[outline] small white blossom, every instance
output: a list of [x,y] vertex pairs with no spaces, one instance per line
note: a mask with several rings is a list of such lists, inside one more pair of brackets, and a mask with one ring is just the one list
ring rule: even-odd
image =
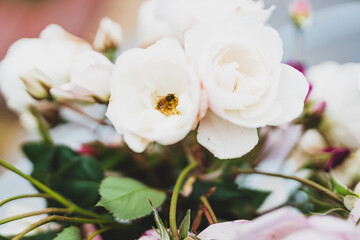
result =
[[80,54],[90,49],[90,45],[80,39],[73,36],[68,33],[58,25],[50,25],[40,34],[40,38],[28,39],[21,39],[14,43],[9,49],[5,57],[0,66],[0,86],[9,107],[19,113],[25,112],[29,105],[36,104],[35,98],[43,98],[47,97],[47,92],[50,88],[60,86],[69,81],[69,73],[75,58]]
[[92,50],[90,45],[83,40],[70,34],[58,25],[50,25],[40,33],[40,38],[28,39],[22,39],[16,42],[9,48],[8,52],[0,66],[0,86],[9,107],[18,113],[21,114],[27,111],[30,105],[39,105],[44,99],[53,100],[77,100],[89,102],[99,101],[106,102],[109,97],[109,83],[113,65],[105,56]]

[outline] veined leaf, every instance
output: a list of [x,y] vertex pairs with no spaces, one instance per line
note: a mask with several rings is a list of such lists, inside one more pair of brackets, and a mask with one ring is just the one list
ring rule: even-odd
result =
[[131,220],[145,216],[151,213],[152,208],[148,200],[152,202],[155,208],[159,207],[165,200],[166,196],[164,192],[154,189],[148,187],[140,182],[130,178],[107,177],[101,182],[99,192],[101,196],[101,200],[98,202],[97,206],[102,206],[108,210],[116,217],[123,220]]

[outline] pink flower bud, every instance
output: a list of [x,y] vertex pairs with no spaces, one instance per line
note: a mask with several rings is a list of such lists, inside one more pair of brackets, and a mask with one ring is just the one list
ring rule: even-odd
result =
[[327,172],[336,167],[340,165],[349,155],[351,151],[347,148],[332,147],[328,147],[328,148],[323,149],[323,152],[331,154],[330,155],[330,157],[327,163],[324,168]]
[[289,13],[292,19],[297,27],[300,28],[304,27],[304,26],[309,24],[312,13],[312,7],[309,1],[310,0],[294,0],[291,4],[289,9]]
[[78,151],[78,153],[82,155],[93,156],[96,154],[96,150],[92,145],[86,144],[82,144],[84,145],[81,145]]
[[316,103],[311,107],[310,112],[314,115],[320,117],[321,117],[324,112],[326,108],[326,102],[323,101],[321,102]]

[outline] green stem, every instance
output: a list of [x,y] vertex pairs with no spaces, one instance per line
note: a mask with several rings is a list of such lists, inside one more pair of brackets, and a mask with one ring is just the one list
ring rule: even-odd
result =
[[181,173],[178,178],[175,185],[171,200],[170,207],[170,217],[169,215],[170,223],[170,229],[174,240],[180,240],[180,238],[178,234],[176,222],[176,211],[178,196],[182,182],[184,181],[184,179],[189,172],[199,164],[196,162],[191,162]]
[[180,149],[186,157],[188,161],[189,164],[195,162],[196,162],[196,161],[191,152],[190,149],[186,146],[184,144],[181,140],[178,144],[180,147]]
[[30,112],[37,120],[37,127],[40,134],[44,142],[48,142],[46,143],[52,144],[54,143],[50,135],[48,127],[46,122],[42,116],[40,114],[37,109],[33,106],[31,107],[30,108]]
[[218,223],[218,221],[215,214],[208,201],[206,197],[205,196],[201,196],[200,199],[205,207],[208,211],[211,217],[214,222],[214,223]]
[[70,213],[71,211],[70,209],[54,208],[48,208],[46,209],[27,213],[14,216],[10,217],[0,220],[0,225],[10,222],[18,220],[24,218],[28,217],[33,216],[44,214],[55,213]]
[[48,194],[23,194],[25,195],[20,195],[9,198],[4,200],[0,202],[0,207],[5,204],[11,201],[24,198],[34,198],[38,197],[41,198],[52,199],[52,197]]
[[37,222],[33,224],[32,224],[22,232],[15,236],[12,240],[18,240],[22,238],[29,232],[47,223],[55,221],[60,222],[82,223],[92,223],[96,224],[105,223],[110,223],[113,221],[106,220],[92,219],[78,218],[74,218],[62,216],[52,215]]
[[288,179],[294,180],[299,182],[303,184],[318,190],[321,192],[322,192],[334,200],[340,203],[342,203],[343,202],[341,197],[328,189],[310,180],[301,178],[294,176],[290,176],[281,174],[264,172],[259,171],[255,170],[247,170],[240,169],[236,170],[237,175],[238,174],[257,174],[270,176],[274,177],[278,177]]
[[102,217],[97,214],[92,212],[85,209],[83,209],[78,206],[65,198],[42,183],[29,175],[25,174],[15,167],[10,164],[4,160],[0,158],[0,165],[17,174],[25,179],[38,188],[44,192],[48,194],[57,201],[63,205],[69,208],[74,212],[76,212],[85,216],[87,216],[97,218]]
[[117,226],[111,225],[113,226],[108,226],[103,228],[96,231],[87,238],[87,240],[91,240],[96,236],[102,233],[110,230],[116,227]]

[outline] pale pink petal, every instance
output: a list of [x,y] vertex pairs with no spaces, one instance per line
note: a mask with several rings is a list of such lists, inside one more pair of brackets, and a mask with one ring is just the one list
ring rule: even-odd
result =
[[67,83],[59,87],[52,88],[50,91],[51,95],[53,95],[58,101],[67,100],[76,100],[88,102],[94,102],[94,98],[92,97],[93,93],[87,89],[83,88],[76,84],[72,83]]
[[221,118],[209,110],[206,115],[200,122],[197,138],[199,143],[205,147],[217,157],[221,159],[227,159],[240,157],[247,153],[254,148],[258,141],[258,137],[256,128],[245,128],[234,124]]
[[243,239],[254,239],[261,240],[278,239],[282,239],[286,236],[293,232],[303,228],[307,226],[307,222],[305,217],[300,212],[293,208],[288,207],[284,207],[264,215],[254,220],[249,224],[246,232],[242,235]]
[[239,233],[240,230],[246,228],[249,221],[243,220],[239,220],[237,221],[220,223],[211,225],[208,227],[197,236],[199,238],[202,240],[212,240],[217,239],[236,240],[243,239]]
[[338,235],[333,235],[325,232],[317,231],[313,229],[306,229],[298,231],[297,231],[289,235],[282,240],[302,240],[306,239],[327,240],[348,240],[349,238],[342,237]]

